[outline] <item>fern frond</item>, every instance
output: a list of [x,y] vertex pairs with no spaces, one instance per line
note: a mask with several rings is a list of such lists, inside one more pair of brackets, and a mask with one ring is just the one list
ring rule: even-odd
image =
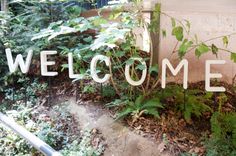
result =
[[145,114],[153,115],[154,117],[159,118],[160,118],[159,112],[154,108],[148,108],[150,109],[146,109]]
[[150,100],[149,100],[143,104],[141,108],[143,109],[155,107],[158,108],[164,108],[159,99],[158,98],[154,98]]
[[128,115],[132,113],[133,113],[134,110],[128,107],[129,108],[126,108],[122,111],[119,113],[118,114],[116,118],[116,120],[123,118]]
[[220,113],[216,112],[212,115],[210,122],[211,122],[211,127],[212,133],[215,138],[220,139],[222,136],[222,132],[221,123],[220,123],[218,118],[220,117]]

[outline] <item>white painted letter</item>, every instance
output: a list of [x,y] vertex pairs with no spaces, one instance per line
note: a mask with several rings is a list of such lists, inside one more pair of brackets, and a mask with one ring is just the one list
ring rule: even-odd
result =
[[179,72],[182,67],[183,65],[184,67],[183,83],[183,88],[186,89],[187,89],[187,85],[188,73],[188,61],[185,59],[182,60],[174,70],[173,66],[170,63],[168,59],[164,59],[162,62],[162,88],[165,88],[166,86],[166,66],[168,66],[171,72],[174,76],[176,76],[178,72]]
[[218,73],[210,73],[210,68],[211,64],[224,64],[227,62],[224,60],[208,60],[206,61],[205,70],[205,80],[206,78],[205,87],[206,91],[213,92],[224,92],[227,90],[223,87],[211,87],[210,84],[210,79],[213,78],[222,78],[222,74]]
[[134,86],[138,86],[142,84],[145,80],[147,73],[147,67],[145,61],[144,62],[142,58],[131,58],[134,60],[141,62],[141,64],[145,66],[145,68],[142,72],[142,75],[140,80],[138,81],[133,81],[130,75],[130,66],[132,65],[127,65],[126,63],[125,70],[125,76],[128,83]]
[[73,67],[73,54],[72,53],[68,53],[68,64],[69,68],[68,66],[69,70],[69,76],[71,79],[75,79],[80,77],[80,74],[74,74]]
[[110,60],[109,57],[102,55],[97,55],[94,57],[93,58],[90,65],[90,69],[91,75],[94,81],[98,82],[99,83],[103,83],[109,80],[110,76],[110,74],[106,74],[102,79],[98,77],[96,70],[96,68],[98,60],[105,61],[105,64],[108,66],[110,66],[111,62],[110,64]]
[[21,54],[17,55],[17,56],[14,63],[12,55],[10,48],[6,49],[6,52],[7,60],[10,72],[13,73],[17,70],[17,69],[19,65],[22,72],[23,74],[24,72],[24,74],[28,72],[29,70],[30,65],[33,54],[33,51],[31,50],[29,50],[26,60],[26,62],[25,64],[23,58]]
[[57,51],[43,51],[40,53],[41,67],[41,75],[44,76],[55,76],[59,74],[56,72],[49,72],[48,70],[48,66],[55,65],[55,61],[48,61],[47,59],[47,55],[52,55],[57,54]]

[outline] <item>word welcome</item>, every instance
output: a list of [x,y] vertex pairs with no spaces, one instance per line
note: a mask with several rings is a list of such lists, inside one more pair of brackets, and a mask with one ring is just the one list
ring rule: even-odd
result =
[[[187,84],[188,78],[188,61],[185,59],[181,60],[175,69],[167,59],[162,59],[162,69],[161,84],[162,88],[166,88],[166,71],[168,66],[168,68],[175,77],[183,67],[183,88],[187,90],[188,82]],[[15,61],[13,60],[12,51],[8,48],[6,52],[7,61],[10,73],[14,73],[19,67],[24,74],[28,72],[29,70],[33,54],[33,51],[31,50],[28,52],[26,60],[24,62],[23,56],[20,54],[17,55]],[[215,78],[221,78],[223,74],[217,73],[210,73],[210,69],[211,65],[218,64],[224,64],[227,62],[224,60],[207,60],[205,66],[205,90],[211,92],[224,92],[227,90],[223,87],[214,87],[210,86],[210,79]],[[104,61],[107,67],[111,67],[111,62],[109,57],[102,55],[95,55],[92,59],[90,66],[91,77],[92,77],[94,81],[99,83],[103,83],[109,80],[112,74],[106,74],[102,79],[98,77],[96,67],[99,61]],[[48,56],[57,54],[57,51],[40,51],[41,73],[42,76],[54,76],[58,75],[58,72],[52,71],[48,71],[48,66],[52,66],[55,65],[55,61],[48,61]],[[139,81],[135,81],[131,79],[130,72],[130,64],[125,64],[125,77],[127,81],[130,85],[137,86],[142,85],[146,78],[147,72],[147,66],[145,62],[142,58],[132,58],[133,60],[138,61],[145,67],[142,71],[142,75]],[[69,76],[72,80],[80,77],[80,75],[74,73],[73,66],[73,54],[68,52],[68,60]]]

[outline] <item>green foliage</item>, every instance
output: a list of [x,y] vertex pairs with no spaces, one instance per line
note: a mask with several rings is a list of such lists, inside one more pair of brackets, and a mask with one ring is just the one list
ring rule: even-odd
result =
[[211,45],[211,50],[213,54],[217,56],[218,51],[219,51],[218,47],[214,44]]
[[[0,20],[1,24],[0,29],[0,38],[1,36],[0,45],[0,67],[1,65],[0,74],[0,79],[1,87],[9,81],[3,78],[9,71],[6,62],[5,52],[5,48],[11,48],[13,55],[22,54],[25,56],[28,49],[32,49],[36,58],[41,50],[50,49],[58,49],[53,47],[68,45],[72,43],[79,38],[84,38],[84,36],[79,37],[75,36],[69,38],[64,36],[63,39],[57,40],[52,41],[54,42],[49,42],[46,40],[31,40],[34,35],[39,33],[43,28],[43,30],[49,27],[55,27],[55,29],[60,30],[57,27],[61,21],[65,21],[77,18],[84,9],[78,6],[73,5],[74,2],[72,0],[68,0],[52,1],[48,0],[43,1],[29,0],[25,1],[13,1],[9,2],[9,12],[0,12]],[[61,30],[67,32],[68,30],[64,28]],[[76,49],[71,48],[70,51],[76,51]]]
[[216,156],[227,155],[232,156],[236,154],[236,114],[235,112],[229,113],[222,113],[216,112],[212,115],[211,120],[211,125],[212,135],[210,139],[207,139],[207,141],[205,141],[205,145],[207,150],[207,156]]
[[236,64],[236,53],[231,53],[231,60],[235,62]]
[[[150,26],[149,25],[150,32],[152,32],[158,34],[160,29],[160,21],[161,9],[161,5],[159,2],[157,5],[156,3],[153,13],[153,15]],[[165,36],[164,34],[163,36]]]
[[62,151],[61,150],[62,155],[67,156],[98,156],[102,155],[104,151],[104,147],[103,144],[99,143],[97,147],[93,147],[92,143],[92,137],[90,132],[89,131],[85,131],[83,134],[83,136],[80,142],[76,141],[73,141],[72,144],[67,145]]
[[228,98],[225,93],[219,93],[221,94],[217,97],[219,105],[218,108],[218,112],[221,112],[222,110],[222,106],[227,102]]
[[202,43],[199,45],[198,46],[195,51],[195,55],[199,58],[202,54],[206,53],[210,50],[208,46],[204,43]]
[[102,87],[102,96],[105,97],[114,97],[116,94],[116,92],[113,87],[109,85],[106,85]]
[[206,154],[206,156],[235,156],[236,154],[236,150],[234,146],[230,143],[226,141],[222,140],[220,140],[212,138],[213,139],[210,139],[204,142],[205,148],[207,149]]
[[216,112],[212,115],[211,122],[211,126],[212,132],[214,139],[224,140],[228,142],[231,142],[234,146],[236,149],[236,113],[220,113]]
[[195,89],[189,89],[184,91],[181,86],[175,85],[169,85],[168,87],[161,92],[158,93],[158,97],[160,97],[161,101],[165,101],[166,99],[173,98],[175,102],[176,106],[182,113],[186,121],[190,121],[193,114],[194,115],[197,117],[199,117],[205,112],[211,112],[212,110],[206,103],[211,103],[212,93],[205,93],[199,90]]
[[124,109],[118,114],[117,119],[119,119],[127,116],[130,115],[133,117],[133,121],[137,120],[140,117],[144,114],[152,115],[153,116],[157,118],[160,118],[159,111],[158,113],[158,108],[164,108],[159,99],[155,97],[153,98],[147,99],[146,100],[144,96],[140,95],[135,101],[135,102],[130,101],[126,104]]
[[[50,118],[46,113],[46,109],[44,108],[44,112],[39,112],[40,109],[36,109],[32,107],[24,107],[22,103],[18,103],[21,104],[14,107],[17,109],[5,111],[7,115],[12,118],[19,124],[25,127],[29,131],[33,133],[49,144],[51,146],[56,149],[61,148],[65,145],[69,143],[74,139],[78,139],[79,136],[74,137],[70,137],[75,129],[72,130],[70,124],[73,117],[67,113],[69,112],[64,113],[58,110],[58,108],[54,108],[53,112],[56,113],[55,117],[50,116]],[[26,155],[36,155],[34,154],[40,155],[36,150],[23,139],[16,134],[12,131],[4,126],[5,125],[0,124],[0,140],[1,144],[0,153],[2,155],[13,155],[17,156]],[[67,125],[65,121],[67,121]]]
[[187,41],[189,40],[185,39],[184,40],[180,46],[178,52],[180,58],[182,58],[186,53],[189,49],[189,47],[190,49],[193,43],[192,41]]
[[83,93],[95,93],[96,92],[96,88],[92,85],[86,85],[83,89]]
[[[38,80],[35,80],[31,82],[29,82],[29,79],[23,78],[22,78],[17,81],[18,85],[22,84],[22,86],[17,89],[15,88],[9,88],[4,90],[5,92],[5,96],[4,101],[23,101],[27,100],[25,99],[26,97],[28,101],[30,101],[29,105],[35,104],[39,101],[38,100],[37,96],[41,94],[42,92],[46,91],[47,87],[47,84],[45,83],[39,83]],[[12,105],[8,104],[9,107]]]
[[229,41],[229,40],[227,36],[224,36],[223,39],[223,43],[227,48]]
[[174,27],[172,31],[172,35],[175,36],[178,41],[182,41],[184,36],[183,31],[183,27],[181,26],[176,26],[178,27]]
[[156,64],[152,65],[153,66],[149,69],[149,73],[154,73],[158,74],[159,69],[158,64]]

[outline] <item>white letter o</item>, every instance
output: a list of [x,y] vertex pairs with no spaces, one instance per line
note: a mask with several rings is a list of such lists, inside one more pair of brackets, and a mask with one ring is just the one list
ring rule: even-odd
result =
[[140,80],[139,81],[135,81],[131,79],[129,69],[130,71],[130,66],[132,65],[127,65],[126,63],[125,70],[125,76],[128,83],[134,86],[138,86],[140,85],[145,81],[147,73],[147,66],[145,62],[142,58],[131,58],[134,60],[141,62],[141,64],[145,66],[145,68],[142,72],[142,75]]

